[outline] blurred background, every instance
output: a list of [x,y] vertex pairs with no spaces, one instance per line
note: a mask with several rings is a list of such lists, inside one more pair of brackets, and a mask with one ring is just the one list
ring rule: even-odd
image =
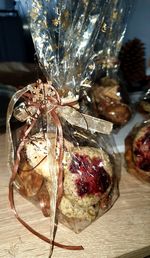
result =
[[[6,112],[6,106],[4,109],[4,103],[6,103],[7,97],[3,94],[7,94],[9,99],[11,94],[13,94],[15,90],[29,83],[34,82],[37,78],[41,76],[41,71],[38,66],[37,61],[35,58],[35,53],[33,44],[29,28],[27,19],[27,15],[26,0],[0,0],[0,117],[4,116]],[[143,73],[150,76],[150,28],[149,24],[150,18],[150,0],[135,0],[135,5],[129,20],[123,44],[126,44],[126,42],[131,41],[129,46],[126,48],[132,61],[131,60],[132,64],[136,63],[135,71],[137,75],[139,70],[144,69]],[[132,85],[129,85],[128,90],[134,91],[139,90],[143,90],[143,84],[141,84],[141,78],[136,79],[135,76],[132,80],[140,80],[140,87],[134,87]],[[140,41],[132,42],[135,38]],[[4,123],[0,119],[1,124]],[[128,78],[131,78],[130,74]],[[10,87],[6,87],[7,84]],[[137,81],[136,82],[136,86],[137,86]]]
[[26,16],[24,7],[20,2],[12,0],[1,0],[0,3],[0,30],[1,34],[0,41],[0,62],[10,62],[14,61],[19,62],[28,62],[30,63],[34,61],[34,50],[30,34],[28,27],[26,23]]
[[30,81],[32,81],[32,75],[33,77],[35,72],[34,69],[34,48],[29,29],[26,16],[26,12],[25,5],[22,4],[22,1],[6,0],[0,0],[0,35],[1,33],[0,40],[0,83],[10,84],[18,87],[23,84],[24,85]]
[[150,18],[150,1],[148,0],[140,1],[142,0],[136,0],[135,3],[135,7],[132,13],[128,23],[127,30],[126,32],[124,41],[131,40],[135,38],[137,38],[141,40],[144,43],[145,47],[146,64],[149,65],[150,65],[150,28],[149,24]]
[[[34,69],[35,67],[34,48],[31,37],[28,25],[27,18],[27,10],[25,0],[1,0],[0,3],[0,68],[0,82],[17,86],[18,87],[20,83],[24,85],[30,81],[35,80],[31,77],[36,77]],[[145,54],[146,70],[149,71],[148,67],[150,64],[150,28],[149,24],[150,18],[150,1],[148,0],[140,1],[142,0],[135,0],[135,6],[133,11],[128,22],[127,30],[125,35],[124,42],[137,38],[144,44]],[[12,76],[7,76],[9,71]],[[15,62],[15,68],[12,63],[12,62]]]

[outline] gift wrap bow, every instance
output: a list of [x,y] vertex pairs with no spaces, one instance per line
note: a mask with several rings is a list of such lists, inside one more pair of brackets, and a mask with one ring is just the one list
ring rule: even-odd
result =
[[[56,207],[58,207],[62,197],[63,193],[63,169],[62,165],[64,149],[63,148],[64,144],[63,143],[63,130],[61,122],[60,117],[64,118],[70,124],[87,130],[87,129],[94,133],[94,132],[98,132],[104,134],[110,134],[112,130],[113,124],[110,122],[87,115],[80,112],[77,108],[78,99],[70,94],[65,98],[60,97],[58,91],[52,86],[51,82],[46,83],[42,83],[40,79],[37,82],[29,85],[17,92],[16,93],[9,104],[7,120],[8,122],[7,130],[9,138],[9,142],[12,147],[12,142],[10,126],[9,124],[12,114],[21,122],[27,121],[26,129],[24,131],[23,136],[19,145],[16,152],[16,158],[12,167],[12,175],[10,179],[9,188],[9,197],[10,205],[16,217],[27,229],[38,237],[47,242],[53,245],[63,248],[73,250],[81,250],[84,248],[81,246],[71,246],[65,245],[55,242],[53,237],[54,231],[56,211]],[[57,178],[57,171],[54,175],[57,179],[57,185],[53,194],[55,196],[51,196],[50,203],[53,198],[53,207],[50,206],[52,210],[51,223],[52,228],[51,233],[51,238],[49,239],[36,231],[31,227],[23,220],[19,216],[16,210],[13,195],[14,184],[17,174],[19,166],[20,160],[20,153],[23,148],[29,133],[34,126],[40,114],[41,114],[42,116],[43,112],[53,120],[53,122],[57,129],[56,132],[56,145],[58,148],[58,152],[57,156],[59,173]],[[18,107],[14,109],[15,104],[21,97],[25,98],[25,103],[27,99],[27,104],[21,103]],[[14,151],[11,146],[11,154],[14,158]]]

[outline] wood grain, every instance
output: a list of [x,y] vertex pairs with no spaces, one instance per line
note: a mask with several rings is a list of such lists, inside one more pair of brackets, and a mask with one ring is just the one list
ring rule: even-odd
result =
[[[85,247],[83,251],[69,251],[58,248],[54,248],[53,258],[113,258],[117,257],[128,258],[143,258],[150,255],[150,187],[142,183],[126,172],[123,165],[120,186],[120,196],[113,208],[78,235],[61,225],[59,225],[56,236],[56,240],[66,244],[77,245],[81,244]],[[8,199],[8,189],[9,173],[7,167],[7,156],[5,150],[5,135],[0,135],[0,257],[32,258],[39,257],[44,258],[48,257],[49,251],[49,246],[34,236],[24,228],[15,218],[9,206]],[[17,194],[15,198],[16,199],[17,209],[19,213],[31,226],[48,236],[49,232],[49,220],[43,217],[40,211],[34,206]]]

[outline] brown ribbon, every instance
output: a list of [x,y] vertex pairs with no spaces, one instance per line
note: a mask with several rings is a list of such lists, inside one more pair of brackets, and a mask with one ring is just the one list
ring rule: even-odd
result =
[[[15,206],[14,197],[14,184],[18,171],[20,160],[20,153],[23,148],[28,135],[31,130],[34,126],[38,117],[37,117],[32,116],[32,121],[30,125],[26,125],[24,131],[23,129],[22,137],[21,141],[19,145],[16,153],[16,157],[12,170],[12,174],[9,183],[9,200],[11,208],[15,215],[17,219],[22,225],[39,238],[48,243],[58,247],[70,250],[83,250],[83,246],[70,246],[61,244],[49,239],[35,230],[24,221],[18,214]],[[57,208],[61,200],[63,193],[63,170],[62,163],[64,150],[63,147],[63,131],[60,119],[56,111],[57,107],[65,105],[66,104],[61,104],[61,100],[59,95],[55,88],[51,85],[49,85],[49,86],[54,93],[55,91],[55,97],[48,96],[45,100],[49,102],[50,103],[52,107],[48,112],[51,116],[57,129],[57,144],[59,144],[59,148],[58,163],[59,167],[58,182],[57,204]],[[47,106],[43,103],[37,103],[32,101],[32,94],[28,93],[26,93],[23,95],[29,99],[30,99],[30,105],[38,107],[41,113],[46,107]],[[70,102],[70,103],[66,105],[73,106],[75,102]]]

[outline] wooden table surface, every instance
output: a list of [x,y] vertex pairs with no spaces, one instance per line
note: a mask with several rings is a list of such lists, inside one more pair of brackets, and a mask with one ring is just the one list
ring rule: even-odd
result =
[[[54,248],[53,258],[112,258],[116,257],[127,258],[139,258],[150,257],[150,187],[143,184],[127,173],[123,167],[120,185],[120,197],[111,209],[103,216],[79,234],[75,234],[70,230],[63,226],[59,225],[56,236],[56,240],[66,244],[75,245],[83,245],[84,249],[83,251],[70,251],[58,248]],[[0,136],[0,257],[33,258],[38,257],[47,258],[49,253],[49,245],[46,243],[40,240],[29,232],[17,221],[9,207],[8,198],[8,187],[9,175],[6,163],[5,142],[5,134]],[[16,195],[16,199],[17,209],[22,218],[24,218],[31,226],[48,236],[49,232],[49,220],[43,217],[40,211],[30,203],[18,195]]]

